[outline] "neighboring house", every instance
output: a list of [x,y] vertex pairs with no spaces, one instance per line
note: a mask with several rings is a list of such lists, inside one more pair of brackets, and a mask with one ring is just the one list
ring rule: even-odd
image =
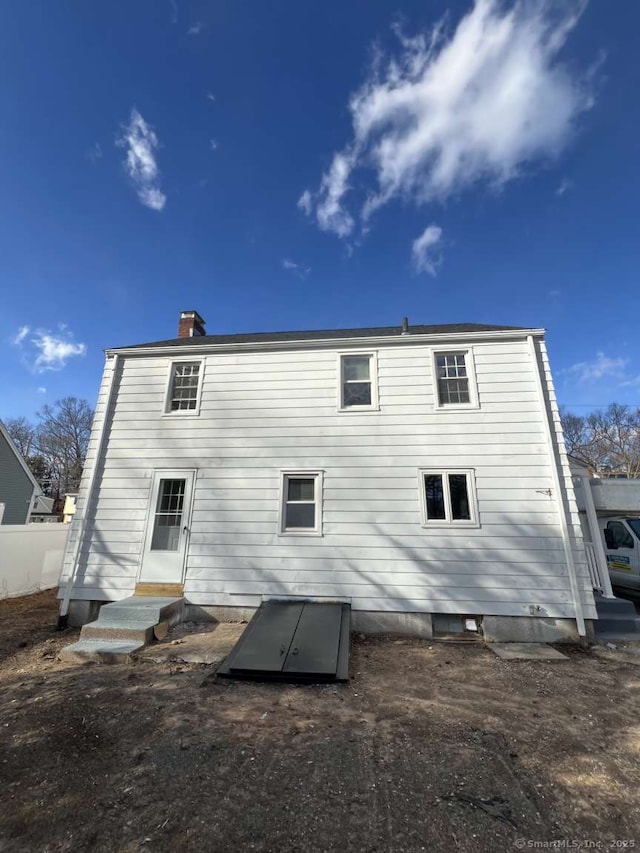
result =
[[59,513],[55,511],[55,498],[41,495],[35,499],[30,519],[30,523],[58,523],[60,520]]
[[36,497],[40,495],[42,491],[8,433],[3,423],[0,420],[0,524],[9,525],[24,524],[28,523]]
[[96,610],[89,602],[119,599],[157,583],[221,618],[244,616],[268,597],[350,601],[355,629],[422,633],[469,628],[481,621],[486,639],[572,639],[590,629],[596,610],[542,330],[465,324],[207,336],[198,312],[182,312],[176,339],[109,350],[67,554],[60,596],[71,600],[69,617],[78,624]]

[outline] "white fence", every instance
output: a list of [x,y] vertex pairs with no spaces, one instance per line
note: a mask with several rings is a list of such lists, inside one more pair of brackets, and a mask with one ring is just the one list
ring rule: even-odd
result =
[[0,599],[22,595],[57,586],[61,572],[64,550],[70,525],[58,524],[0,525]]

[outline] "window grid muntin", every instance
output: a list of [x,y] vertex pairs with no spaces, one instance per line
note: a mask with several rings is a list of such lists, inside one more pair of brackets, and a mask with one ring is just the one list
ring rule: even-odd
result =
[[435,354],[437,381],[438,400],[440,406],[455,405],[465,405],[471,402],[468,371],[466,360],[467,352],[440,352]]
[[185,362],[173,364],[172,370],[169,411],[173,412],[182,411],[193,411],[197,409],[200,383],[200,362]]

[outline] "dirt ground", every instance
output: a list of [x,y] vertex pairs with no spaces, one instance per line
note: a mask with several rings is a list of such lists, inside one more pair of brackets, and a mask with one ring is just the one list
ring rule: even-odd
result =
[[59,649],[76,638],[78,631],[55,632],[56,603],[52,592],[0,603],[0,851],[20,851],[292,851],[492,851],[535,849],[534,842],[601,843],[600,849],[629,849],[640,844],[640,655],[631,650],[569,650],[570,660],[558,663],[501,661],[483,646],[396,639],[353,639],[350,684],[337,686],[297,686],[216,680],[211,666],[139,662],[114,665],[74,665],[57,660]]

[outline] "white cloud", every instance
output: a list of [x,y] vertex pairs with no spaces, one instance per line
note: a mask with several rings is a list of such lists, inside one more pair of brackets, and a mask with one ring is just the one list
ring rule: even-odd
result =
[[209,142],[209,150],[214,151],[218,149],[219,145],[220,144],[216,141],[218,140],[212,138]]
[[598,380],[604,378],[616,378],[624,381],[626,379],[625,372],[625,368],[630,359],[620,357],[614,358],[608,357],[602,352],[597,352],[595,359],[589,362],[579,362],[562,371],[562,372],[576,377],[578,381],[583,382]]
[[[23,362],[32,372],[39,374],[48,371],[58,371],[65,367],[70,358],[86,355],[87,348],[84,343],[76,343],[66,324],[59,324],[57,334],[45,329],[37,329],[32,334],[29,325],[22,326],[12,340],[13,344],[20,346],[23,353]],[[44,393],[46,389],[39,386],[38,393]]]
[[555,195],[559,197],[563,196],[564,194],[572,188],[573,184],[571,180],[565,178],[561,182],[555,191]]
[[206,98],[210,101],[214,103],[216,102],[216,100],[215,96],[212,92],[208,91],[206,94]]
[[160,176],[155,156],[155,152],[159,145],[158,139],[153,129],[146,122],[136,108],[132,108],[129,124],[125,126],[122,137],[117,140],[117,146],[128,149],[125,164],[126,171],[136,187],[140,202],[151,209],[161,211],[166,203],[166,197],[160,188],[159,182]]
[[[305,210],[314,204],[318,227],[344,238],[388,201],[400,197],[422,204],[443,200],[478,183],[498,188],[519,175],[529,163],[557,156],[570,139],[580,115],[593,104],[587,77],[575,76],[559,59],[559,53],[586,5],[580,0],[556,4],[535,0],[506,4],[500,0],[478,0],[452,33],[447,33],[444,19],[429,32],[407,38],[398,26],[394,30],[399,42],[398,56],[385,60],[379,50],[367,79],[349,100],[354,137],[342,151],[337,152],[315,195],[305,191],[297,204]],[[362,202],[358,217],[345,208],[345,198],[353,190],[352,173],[357,170],[371,170],[377,180]]]
[[303,279],[307,277],[311,271],[311,268],[297,263],[290,259],[283,259],[281,262],[282,268],[292,272],[300,278]]
[[433,250],[441,243],[443,233],[442,228],[433,224],[425,228],[424,232],[416,239],[412,242],[412,259],[414,267],[417,272],[425,272],[435,277],[439,265],[441,264],[441,253]]
[[74,343],[69,336],[64,337],[55,335],[43,330],[39,330],[33,336],[32,343],[39,353],[33,365],[34,373],[42,373],[46,371],[58,371],[65,367],[68,360],[76,356],[85,356],[87,346],[83,343]]
[[47,391],[46,387],[42,386],[40,386],[36,389],[38,394],[46,394]]
[[191,36],[196,36],[203,30],[204,24],[199,21],[193,25],[188,28],[187,34]]
[[27,337],[30,331],[30,327],[27,325],[22,325],[19,329],[16,335],[12,338],[12,343],[17,346],[20,346]]
[[307,216],[311,215],[313,209],[313,205],[312,196],[309,190],[305,190],[299,198],[297,203],[297,207],[304,212]]

